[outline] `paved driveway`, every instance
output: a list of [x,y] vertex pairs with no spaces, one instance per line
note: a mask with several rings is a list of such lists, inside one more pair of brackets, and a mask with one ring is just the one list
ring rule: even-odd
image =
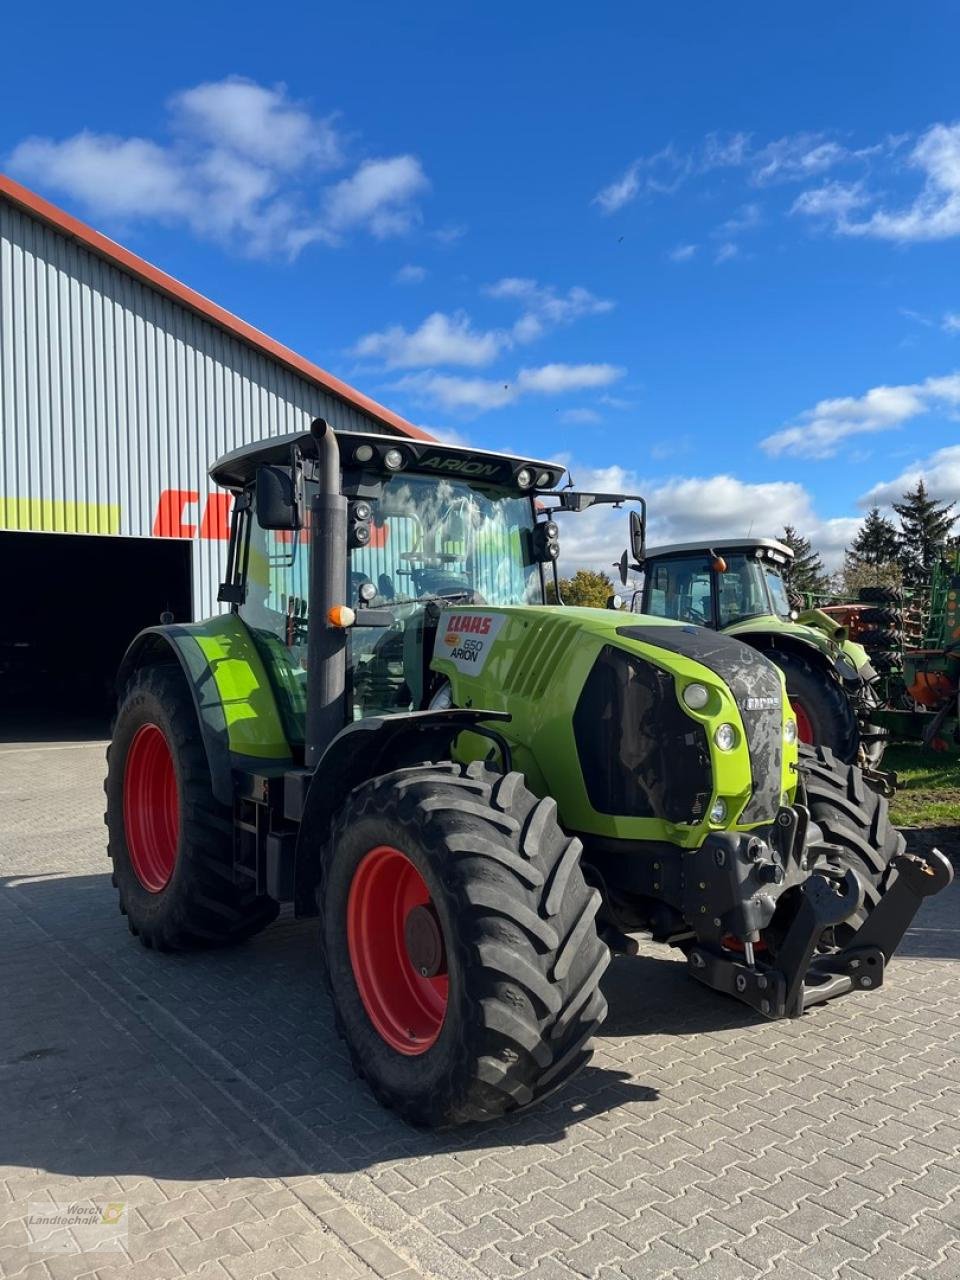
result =
[[[102,819],[103,744],[0,745],[0,1277],[147,1279],[188,1275],[225,1279],[382,1276],[491,1277],[723,1280],[889,1277],[960,1278],[960,895],[955,887],[925,911],[882,992],[835,1001],[797,1022],[759,1024],[737,1005],[692,985],[678,962],[657,948],[612,964],[605,982],[612,1009],[592,1066],[545,1106],[504,1123],[440,1136],[414,1132],[377,1107],[351,1074],[316,977],[314,926],[284,921],[237,950],[188,956],[148,953],[128,935],[109,884]],[[29,1205],[88,1201],[128,1204],[128,1252],[37,1253],[26,1246]]]

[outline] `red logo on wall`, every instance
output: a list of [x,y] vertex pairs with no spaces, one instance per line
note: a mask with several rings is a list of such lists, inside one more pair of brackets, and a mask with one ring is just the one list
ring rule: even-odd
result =
[[169,489],[162,491],[157,506],[152,531],[153,536],[172,538],[198,538],[206,540],[228,540],[230,531],[230,516],[233,498],[231,494],[219,492],[209,494],[201,506],[201,494],[197,491]]

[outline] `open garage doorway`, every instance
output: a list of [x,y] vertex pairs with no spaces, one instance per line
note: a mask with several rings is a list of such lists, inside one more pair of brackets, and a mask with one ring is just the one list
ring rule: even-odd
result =
[[125,649],[139,629],[159,623],[161,613],[169,612],[178,623],[192,620],[192,542],[188,540],[0,531],[0,740],[31,741],[105,735],[115,696],[113,680]]

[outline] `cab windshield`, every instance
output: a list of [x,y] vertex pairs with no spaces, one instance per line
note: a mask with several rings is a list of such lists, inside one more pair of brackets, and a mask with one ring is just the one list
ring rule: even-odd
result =
[[[461,604],[500,606],[544,603],[540,566],[533,556],[534,509],[530,497],[477,487],[456,478],[401,473],[385,477],[368,499],[356,477],[343,477],[352,503],[369,502],[369,542],[349,550],[345,601],[357,612],[358,622],[348,633],[348,694],[354,719],[424,708],[433,696],[435,679],[429,669],[433,628],[443,606]],[[244,600],[239,609],[271,674],[289,739],[302,742],[306,701],[307,632],[310,607],[310,525],[294,534],[262,529],[252,509]],[[363,626],[364,609],[392,619],[388,625]],[[314,482],[305,484],[308,512]]]
[[370,601],[376,608],[435,599],[501,606],[543,602],[540,570],[532,555],[533,508],[529,498],[475,488],[460,479],[399,473],[385,480],[380,498],[374,502],[370,543],[350,551],[350,603],[361,603],[360,588],[367,582],[377,589]]

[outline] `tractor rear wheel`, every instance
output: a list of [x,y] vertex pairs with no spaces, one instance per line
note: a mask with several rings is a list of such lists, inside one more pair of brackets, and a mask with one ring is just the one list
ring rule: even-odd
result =
[[905,838],[890,822],[887,800],[867,785],[859,768],[840,762],[829,749],[800,747],[800,802],[808,806],[813,820],[819,827],[827,844],[834,847],[824,852],[824,861],[841,869],[852,868],[858,873],[866,888],[864,903],[851,919],[832,930],[837,945],[843,945],[879,901],[895,873],[890,867],[891,859],[905,849]]
[[400,770],[362,784],[345,801],[323,852],[319,901],[325,969],[339,1028],[356,1070],[381,1101],[415,1124],[438,1127],[491,1118],[539,1100],[565,1083],[591,1057],[590,1039],[607,1012],[599,981],[610,957],[594,926],[600,895],[586,885],[579,865],[580,843],[561,832],[552,799],[536,800],[517,773],[500,774],[481,764],[435,763]]
[[106,820],[114,886],[118,889],[120,910],[127,916],[129,928],[148,947],[169,950],[238,942],[256,933],[276,918],[277,903],[233,882],[232,811],[215,799],[193,703],[179,667],[158,664],[135,671],[121,698],[108,753]]
[[788,697],[796,717],[800,741],[810,745],[829,747],[840,760],[851,762],[856,760],[860,744],[860,734],[854,709],[841,684],[824,670],[795,652],[776,649],[766,651],[766,656],[783,670]]

